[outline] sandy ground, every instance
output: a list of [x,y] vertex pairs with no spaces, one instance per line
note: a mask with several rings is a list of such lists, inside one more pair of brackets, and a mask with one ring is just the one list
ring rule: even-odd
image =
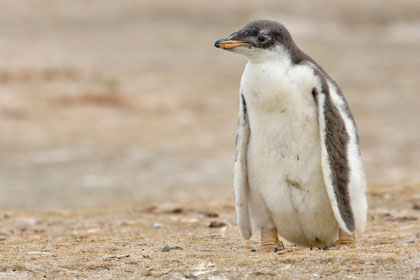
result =
[[234,211],[231,200],[216,201],[186,201],[182,204],[165,204],[136,207],[95,208],[88,210],[61,210],[33,213],[21,211],[6,212],[1,220],[2,224],[9,232],[7,238],[1,241],[0,254],[0,279],[150,279],[154,278],[169,279],[265,279],[269,278],[290,279],[420,279],[420,197],[418,193],[419,185],[390,186],[378,185],[370,187],[369,196],[370,208],[367,232],[357,236],[357,248],[333,250],[298,248],[286,243],[293,251],[280,256],[274,253],[251,252],[251,249],[258,248],[258,237],[248,241],[241,240],[234,224]]
[[[136,1],[12,1],[0,0],[0,211],[0,277],[5,279],[58,278],[192,278],[303,278],[419,279],[419,245],[420,145],[420,78],[420,4],[414,0],[390,1],[277,1]],[[338,252],[303,249],[282,256],[249,252],[257,243],[257,239],[247,242],[240,239],[234,224],[232,181],[233,146],[238,104],[238,85],[246,59],[213,48],[213,42],[256,18],[267,18],[281,21],[288,27],[298,45],[322,65],[341,86],[351,107],[359,128],[363,157],[367,172],[370,212],[367,232],[360,235],[357,248]],[[226,226],[209,228],[210,221],[224,222]],[[218,213],[218,217],[205,217],[208,212]],[[172,248],[169,252],[160,252],[167,245]]]

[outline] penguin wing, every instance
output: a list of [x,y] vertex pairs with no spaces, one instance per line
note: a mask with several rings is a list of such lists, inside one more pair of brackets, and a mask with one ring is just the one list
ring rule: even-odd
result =
[[339,93],[339,89],[324,76],[320,73],[321,81],[321,89],[313,89],[312,93],[318,108],[319,125],[321,142],[321,162],[323,177],[333,212],[340,228],[349,234],[353,234],[355,230],[363,231],[366,220],[366,216],[367,204],[364,192],[365,188],[364,172],[362,166],[360,154],[358,147],[356,129],[345,99]]
[[249,239],[252,235],[252,231],[250,223],[249,210],[249,187],[248,182],[247,159],[247,153],[250,131],[246,103],[242,94],[240,94],[240,103],[238,124],[236,133],[235,150],[234,175],[234,192],[237,224],[241,235],[244,239]]

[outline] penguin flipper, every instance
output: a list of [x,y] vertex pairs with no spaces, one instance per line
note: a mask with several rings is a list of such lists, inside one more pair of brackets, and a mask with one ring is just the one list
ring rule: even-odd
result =
[[[353,234],[356,229],[356,225],[364,227],[364,223],[356,220],[359,216],[355,217],[355,207],[363,205],[363,198],[355,197],[354,192],[350,188],[355,187],[354,182],[350,182],[353,178],[351,174],[350,157],[354,156],[350,151],[349,146],[350,140],[353,140],[346,125],[345,118],[351,118],[350,113],[345,114],[345,106],[347,106],[343,98],[340,97],[342,102],[341,106],[335,102],[337,97],[333,98],[331,92],[338,89],[332,87],[325,77],[321,77],[321,83],[322,85],[320,90],[314,88],[312,93],[318,108],[319,125],[321,142],[321,163],[324,181],[333,212],[339,226],[343,231],[349,234]],[[337,95],[337,91],[333,93]]]
[[235,150],[234,175],[234,191],[236,215],[236,220],[241,236],[245,239],[251,238],[252,234],[252,230],[250,222],[249,209],[249,187],[248,182],[247,159],[247,153],[250,131],[247,109],[245,100],[242,94],[240,94],[240,103],[238,124],[236,133]]

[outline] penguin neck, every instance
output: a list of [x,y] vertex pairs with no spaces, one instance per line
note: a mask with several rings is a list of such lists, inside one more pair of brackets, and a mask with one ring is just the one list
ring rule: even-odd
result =
[[290,54],[284,50],[279,49],[275,51],[267,51],[261,54],[252,57],[248,56],[248,62],[246,68],[252,72],[256,75],[262,77],[274,77],[285,74],[291,68],[293,64]]
[[288,52],[283,49],[277,48],[275,50],[267,51],[260,54],[252,57],[248,57],[247,68],[253,69],[254,71],[261,72],[265,72],[264,76],[266,75],[270,76],[270,73],[274,74],[275,73],[280,74],[281,72],[285,72],[292,67],[292,61],[291,57]]
[[250,103],[257,103],[263,107],[270,111],[273,110],[273,106],[266,107],[267,104],[278,105],[278,101],[282,98],[283,93],[288,92],[282,88],[288,85],[288,76],[293,65],[293,64],[289,56],[283,53],[278,53],[269,59],[260,60],[250,59],[246,65],[241,80],[241,91]]
[[260,68],[269,68],[274,67],[278,69],[286,69],[290,68],[292,64],[292,60],[291,56],[287,50],[280,46],[278,46],[269,50],[265,50],[259,51],[252,55],[248,55],[248,64],[255,67]]

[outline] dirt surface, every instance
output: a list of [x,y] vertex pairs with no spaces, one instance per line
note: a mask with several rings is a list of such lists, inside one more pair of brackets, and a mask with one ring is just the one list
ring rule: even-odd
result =
[[[256,278],[315,279],[319,278],[354,279],[419,279],[420,137],[420,31],[420,3],[414,0],[352,1],[242,1],[128,1],[44,1],[0,1],[0,246],[0,279],[65,278],[172,278],[209,279]],[[247,59],[214,48],[212,42],[235,31],[247,22],[260,18],[279,20],[287,26],[299,46],[316,60],[340,85],[350,105],[359,128],[363,159],[367,172],[370,209],[367,232],[359,236],[357,248],[340,251],[299,249],[283,256],[250,252],[258,238],[248,242],[241,240],[235,226],[232,192],[234,138],[237,114],[239,80]],[[208,227],[212,221],[226,224],[215,228]],[[219,217],[207,217],[204,213],[215,212]],[[166,246],[170,246],[168,252],[160,252]]]
[[378,185],[370,187],[369,196],[370,207],[367,232],[357,236],[357,248],[333,250],[298,248],[286,243],[293,251],[285,254],[254,252],[250,251],[258,246],[258,237],[248,241],[241,240],[234,222],[234,210],[230,199],[215,202],[203,201],[186,201],[182,204],[164,204],[141,207],[98,208],[87,210],[62,210],[34,213],[17,211],[4,213],[1,223],[10,234],[1,242],[0,253],[0,279],[140,279],[147,278],[176,279],[264,279],[268,278],[301,279],[420,279],[420,197],[418,193],[419,185],[390,186]]

